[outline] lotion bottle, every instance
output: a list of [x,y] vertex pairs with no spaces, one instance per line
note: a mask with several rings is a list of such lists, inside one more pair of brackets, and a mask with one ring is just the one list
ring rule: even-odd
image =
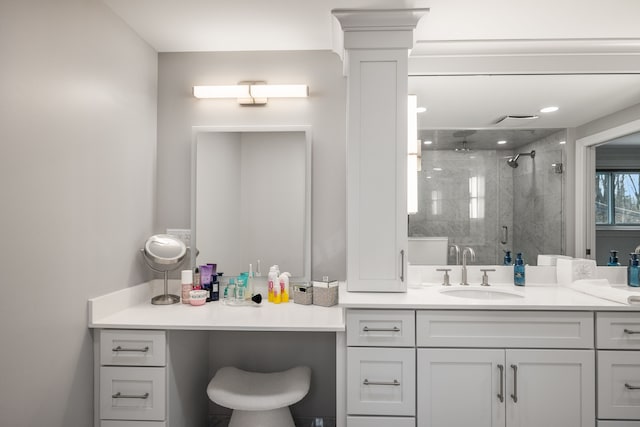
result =
[[277,283],[278,279],[278,274],[276,271],[276,266],[274,265],[275,266],[271,266],[268,275],[268,301],[273,303],[274,287]]
[[517,253],[517,254],[514,266],[514,285],[519,286],[525,286],[525,268],[524,261],[522,257],[522,253]]
[[289,301],[289,294],[290,296],[289,287],[289,277],[292,275],[288,272],[283,272],[279,277],[280,292],[281,298],[281,302],[286,303]]
[[189,292],[193,289],[193,274],[192,270],[183,270],[181,273],[181,291],[182,301],[185,305],[190,303],[190,296]]

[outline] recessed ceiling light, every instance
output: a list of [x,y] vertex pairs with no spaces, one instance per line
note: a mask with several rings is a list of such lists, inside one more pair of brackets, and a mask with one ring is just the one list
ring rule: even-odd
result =
[[499,145],[503,145],[507,143],[507,141],[505,140],[499,140],[501,141],[497,141],[498,146]]
[[431,179],[432,177],[431,176],[427,176],[426,179]]
[[541,113],[549,113],[557,111],[559,108],[555,106],[548,106],[550,107],[545,107],[541,109],[540,110]]
[[423,142],[425,143],[423,144],[428,145],[430,145],[434,142],[430,140],[427,140]]
[[417,107],[415,111],[417,112],[415,113],[423,113],[427,111],[426,107]]
[[433,170],[436,171],[442,171],[442,168],[438,167],[434,167]]
[[564,141],[560,141],[559,144],[562,145],[566,144],[566,141],[562,140]]

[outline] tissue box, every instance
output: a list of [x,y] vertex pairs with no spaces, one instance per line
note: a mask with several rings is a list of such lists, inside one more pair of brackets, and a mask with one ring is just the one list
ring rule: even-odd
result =
[[575,258],[571,259],[557,258],[556,273],[558,284],[570,284],[577,280],[592,279],[596,279],[597,270],[596,261],[594,260]]
[[311,305],[313,302],[313,287],[308,285],[294,285],[293,290],[293,299],[294,303],[304,305]]
[[328,307],[338,304],[338,282],[336,281],[324,282],[326,281],[313,281],[313,304]]

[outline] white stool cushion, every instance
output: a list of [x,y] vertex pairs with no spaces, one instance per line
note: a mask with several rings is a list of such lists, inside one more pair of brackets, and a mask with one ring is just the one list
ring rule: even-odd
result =
[[251,411],[259,411],[270,410],[288,406],[301,400],[309,391],[311,370],[308,366],[293,367],[286,371],[271,373],[260,373],[243,371],[234,367],[223,367],[218,370],[207,387],[207,394],[212,401],[220,405],[234,410]]

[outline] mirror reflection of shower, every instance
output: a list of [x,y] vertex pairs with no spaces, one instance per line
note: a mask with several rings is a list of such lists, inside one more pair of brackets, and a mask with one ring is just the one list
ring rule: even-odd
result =
[[526,153],[520,153],[512,157],[508,158],[507,163],[510,167],[515,168],[519,167],[518,166],[518,159],[522,156],[528,156],[532,158],[533,160],[535,157],[535,150],[530,151],[532,152]]

